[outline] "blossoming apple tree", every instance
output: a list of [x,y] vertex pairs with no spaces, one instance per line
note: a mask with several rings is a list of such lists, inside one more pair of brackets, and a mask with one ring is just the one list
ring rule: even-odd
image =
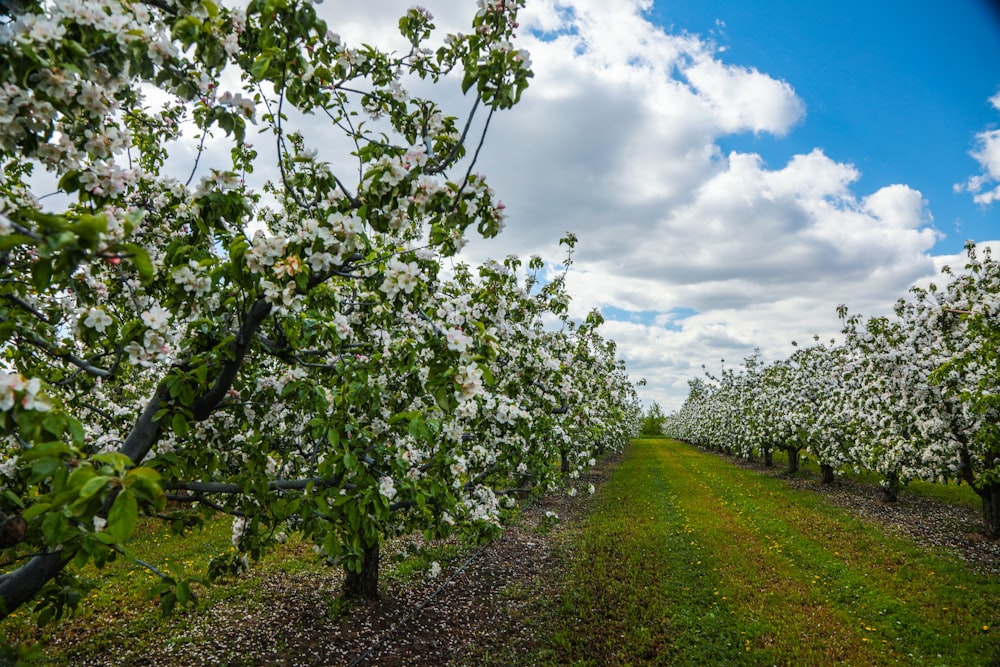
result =
[[[596,316],[577,326],[567,320],[564,281],[539,285],[540,259],[525,273],[515,258],[473,269],[449,263],[469,230],[492,237],[504,226],[504,206],[474,167],[490,116],[517,103],[531,76],[528,54],[513,47],[520,0],[481,0],[469,34],[449,36],[432,49],[433,18],[416,7],[398,21],[409,48],[401,53],[344,44],[306,0],[252,0],[239,9],[204,0],[26,0],[0,18],[0,388],[0,522],[2,526],[0,601],[3,615],[36,598],[44,621],[79,600],[74,568],[123,556],[141,513],[164,517],[182,532],[194,519],[183,507],[233,514],[236,556],[214,562],[214,572],[229,571],[294,529],[347,571],[346,594],[375,595],[380,540],[406,531],[490,533],[498,528],[515,495],[545,489],[606,446],[619,446],[638,424],[638,404],[612,346],[599,339]],[[192,577],[148,564],[164,608],[192,599]],[[465,120],[408,88],[464,92]],[[342,136],[349,159],[327,152],[333,133]]]
[[968,259],[963,270],[943,269],[946,285],[913,290],[913,297],[898,309],[898,316],[910,326],[915,346],[924,353],[916,355],[913,364],[922,366],[929,378],[928,388],[917,410],[919,430],[923,438],[922,465],[929,477],[958,480],[969,484],[982,499],[984,524],[987,535],[994,539],[1000,538],[1000,440],[997,429],[1000,407],[996,397],[1000,391],[1000,360],[997,343],[1000,323],[1000,264],[987,248],[980,251],[971,242],[966,248]]

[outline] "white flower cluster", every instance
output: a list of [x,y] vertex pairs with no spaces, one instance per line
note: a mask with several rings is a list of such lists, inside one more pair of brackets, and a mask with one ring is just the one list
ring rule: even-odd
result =
[[397,492],[392,477],[384,476],[379,479],[379,493],[387,499],[391,501],[397,494]]
[[481,521],[499,526],[500,505],[498,498],[492,489],[478,484],[463,501],[468,513],[469,521]]
[[187,265],[181,266],[173,270],[172,277],[175,283],[182,287],[184,291],[190,293],[196,297],[201,297],[209,293],[212,288],[212,280],[207,268],[194,260],[190,260]]
[[99,307],[92,307],[79,311],[78,317],[83,317],[82,322],[83,326],[93,329],[99,333],[104,333],[109,325],[111,325],[113,321],[104,309]]
[[51,404],[40,394],[41,388],[41,382],[39,378],[33,378],[27,379],[19,373],[4,371],[0,371],[0,411],[11,411],[17,403],[22,409],[43,412],[51,411]]
[[8,456],[0,464],[0,475],[9,479],[13,478],[15,473],[19,457],[15,456]]
[[393,299],[401,292],[408,294],[412,294],[415,288],[419,283],[421,273],[419,265],[415,262],[404,262],[394,256],[388,261],[380,289],[389,299]]

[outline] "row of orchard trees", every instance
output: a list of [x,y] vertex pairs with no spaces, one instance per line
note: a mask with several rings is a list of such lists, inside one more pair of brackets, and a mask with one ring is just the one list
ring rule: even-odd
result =
[[[74,569],[129,555],[127,543],[141,513],[165,517],[183,532],[193,508],[234,515],[237,557],[215,562],[215,572],[227,571],[289,531],[298,531],[347,571],[346,594],[376,595],[379,543],[384,537],[417,530],[436,537],[457,531],[483,537],[497,530],[517,496],[549,489],[610,448],[620,447],[637,427],[640,408],[614,344],[599,336],[600,315],[571,322],[563,276],[542,280],[542,260],[490,262],[475,268],[451,260],[470,228],[491,237],[503,226],[504,208],[473,164],[490,116],[517,103],[531,75],[527,54],[512,47],[520,0],[481,0],[470,30],[431,47],[432,17],[419,7],[407,11],[397,26],[411,47],[401,53],[345,44],[320,18],[310,0],[253,0],[239,9],[207,0],[25,0],[0,6],[0,317],[0,619],[33,598],[47,617],[78,597]],[[191,579],[144,563],[162,578],[157,590],[165,607],[191,599]],[[412,95],[408,88],[453,92],[469,110],[462,122],[431,98]],[[334,134],[343,135],[349,155],[326,155]],[[250,128],[265,146],[260,152],[247,141]]]
[[862,318],[839,308],[845,323],[843,342],[799,347],[789,358],[766,364],[757,353],[746,359],[740,369],[724,369],[718,378],[693,380],[687,403],[667,420],[666,431],[673,437],[746,456],[760,455],[769,463],[775,449],[787,451],[792,472],[797,469],[800,452],[808,452],[822,467],[824,481],[832,481],[835,471],[852,468],[879,474],[887,499],[894,500],[901,485],[913,479],[967,482],[982,499],[985,530],[990,539],[1000,536],[1000,262],[969,243],[965,271],[943,270],[940,285],[911,289],[909,296],[896,302],[894,316]]

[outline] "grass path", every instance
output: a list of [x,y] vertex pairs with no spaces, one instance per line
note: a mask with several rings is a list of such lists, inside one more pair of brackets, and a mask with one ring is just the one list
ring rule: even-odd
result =
[[593,665],[983,665],[1000,664],[1000,580],[974,573],[961,562],[914,545],[825,502],[819,495],[791,489],[780,479],[760,475],[680,443],[653,438],[634,442],[610,480],[600,488],[591,513],[574,537],[575,559],[560,599],[551,610],[545,645],[527,663]]

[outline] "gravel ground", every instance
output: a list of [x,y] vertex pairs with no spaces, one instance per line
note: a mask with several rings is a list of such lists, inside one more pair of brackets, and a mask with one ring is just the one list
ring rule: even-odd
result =
[[[77,665],[125,667],[235,665],[286,666],[387,666],[428,667],[481,665],[487,658],[514,646],[531,647],[533,629],[525,610],[540,596],[557,594],[561,571],[569,550],[558,547],[569,526],[581,516],[588,498],[557,493],[537,499],[523,510],[516,525],[509,526],[501,538],[477,548],[468,548],[435,578],[414,579],[404,582],[383,578],[381,600],[355,603],[341,615],[328,613],[342,586],[342,572],[332,567],[327,576],[276,574],[263,580],[268,606],[250,608],[240,599],[219,603],[198,615],[168,622],[168,627],[182,628],[173,639],[141,654],[126,645],[111,646],[101,660],[79,659]],[[578,486],[600,485],[618,459],[611,456],[578,480]],[[403,542],[388,543],[383,550],[384,555],[407,547]],[[546,512],[555,512],[561,520],[554,524],[546,518]],[[72,644],[73,637],[62,637],[60,643]],[[311,556],[304,545],[302,557]]]
[[[502,538],[458,558],[435,579],[384,583],[382,600],[357,604],[334,619],[328,611],[341,586],[341,575],[334,568],[326,578],[287,575],[264,580],[270,602],[267,608],[250,611],[239,600],[217,605],[193,622],[188,618],[184,626],[187,632],[148,654],[136,655],[123,646],[109,653],[107,661],[85,664],[139,665],[409,666],[478,665],[498,655],[516,655],[534,646],[534,600],[557,595],[562,573],[572,556],[567,543],[568,528],[586,511],[587,498],[560,493],[541,498],[525,509],[518,524],[507,528]],[[974,509],[950,506],[903,493],[897,503],[885,503],[877,489],[843,480],[824,486],[815,479],[800,477],[787,480],[791,486],[820,492],[831,502],[873,520],[877,520],[923,544],[947,549],[973,564],[985,574],[1000,575],[1000,543],[987,541],[977,531],[981,515]],[[599,485],[618,461],[612,456],[595,467],[581,482]],[[560,523],[542,530],[546,511],[559,514]],[[762,473],[780,476],[782,471],[755,465]]]

